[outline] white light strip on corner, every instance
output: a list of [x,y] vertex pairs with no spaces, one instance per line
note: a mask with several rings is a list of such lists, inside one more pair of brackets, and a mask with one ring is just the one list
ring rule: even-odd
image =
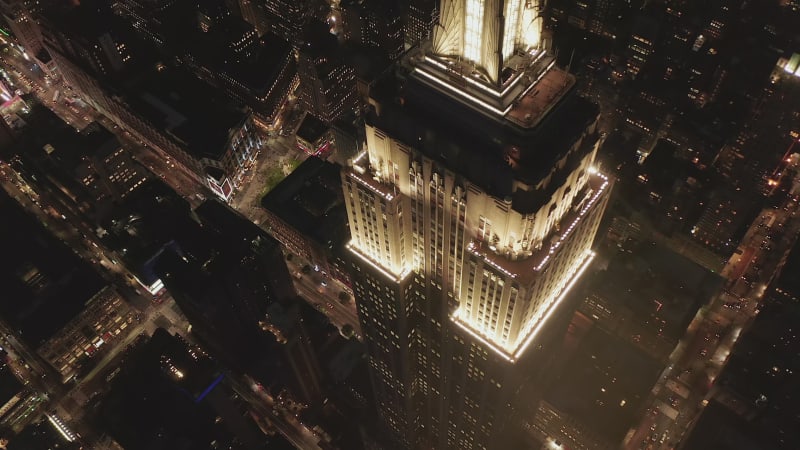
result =
[[[494,90],[475,80],[468,76],[459,73],[460,76],[469,83],[494,96],[500,98],[504,96],[521,80],[523,71],[520,71],[510,83],[501,91]],[[428,56],[424,56],[425,61],[434,65],[447,72],[457,72],[452,68]],[[537,63],[541,58],[545,56],[546,52],[542,51],[538,51],[530,55],[535,55],[534,60],[527,65],[531,67]],[[547,72],[556,62],[552,62],[543,72]],[[535,83],[534,83],[524,91],[523,95],[528,92]]]
[[456,72],[462,78],[469,83],[495,97],[500,98],[506,94],[511,88],[517,84],[521,77],[521,73],[518,74],[513,81],[506,86],[502,91],[496,91],[477,81],[456,71],[452,68],[428,56],[424,56],[426,61],[448,72]]
[[74,442],[77,438],[67,426],[57,417],[47,414],[48,420],[54,428],[59,431],[63,438],[69,442]]
[[363,185],[372,191],[388,201],[390,201],[394,198],[392,194],[387,192],[384,192],[378,189],[373,186],[368,182],[356,174],[351,172],[350,175],[351,176],[359,181]]
[[470,334],[473,338],[477,339],[492,350],[498,355],[510,362],[514,363],[518,360],[533,341],[551,316],[557,309],[594,259],[595,253],[591,251],[587,251],[583,259],[577,265],[579,269],[575,271],[570,281],[567,285],[550,305],[544,315],[532,329],[523,342],[512,355],[508,353],[500,346],[486,337],[474,330],[467,321],[460,319],[460,308],[451,316],[451,320],[462,329]]
[[605,181],[601,186],[594,194],[590,200],[581,210],[578,216],[573,221],[563,234],[560,237],[551,247],[545,257],[534,269],[536,271],[540,271],[545,266],[552,256],[560,246],[568,237],[584,216],[595,203],[600,196],[605,190],[609,183],[607,177],[599,172],[594,173]]
[[495,269],[508,276],[512,278],[517,278],[518,274],[508,271],[492,260],[488,258],[486,254],[479,252],[476,248],[474,241],[473,241],[468,244],[467,249],[470,253],[479,258],[483,261],[488,264]]
[[565,298],[580,278],[595,257],[595,253],[591,251],[587,251],[584,261],[567,286],[562,291],[556,300],[552,302],[544,316],[539,321],[537,326],[535,326],[523,343],[514,354],[515,359],[520,357],[538,334],[543,326]]
[[361,164],[360,163],[360,161],[367,155],[367,151],[366,150],[362,150],[354,159],[353,161],[353,165]]
[[396,275],[392,273],[387,269],[385,269],[377,264],[365,255],[357,248],[351,242],[346,245],[347,249],[361,260],[375,269],[388,278],[395,282],[399,282],[403,280],[410,272],[411,270],[405,269]]
[[488,347],[501,357],[514,364],[515,359],[501,348],[491,341],[484,337],[480,334],[472,330],[468,323],[462,322],[459,318],[460,308],[451,316],[451,319],[457,326]]

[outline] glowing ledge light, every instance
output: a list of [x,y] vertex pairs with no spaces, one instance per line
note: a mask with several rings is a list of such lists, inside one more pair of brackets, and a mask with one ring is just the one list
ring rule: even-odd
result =
[[485,262],[495,269],[508,276],[512,278],[516,278],[518,274],[509,271],[503,268],[498,264],[486,257],[475,248],[474,242],[469,242],[467,249],[468,251],[475,256],[481,258]]
[[367,155],[367,151],[363,150],[365,151],[362,151],[355,157],[353,161],[353,165],[355,165],[359,164],[362,159]]
[[415,69],[414,72],[421,74],[426,78],[443,87],[457,95],[468,99],[482,106],[499,115],[505,116],[512,107],[513,103],[504,110],[501,110],[485,102],[474,96],[454,87],[432,75],[429,74],[419,69]]
[[391,201],[394,198],[392,194],[383,192],[374,187],[368,182],[363,179],[354,173],[351,172],[350,175],[359,181],[369,189],[375,193],[386,199],[387,201]]
[[594,174],[604,180],[603,183],[590,200],[581,210],[579,214],[562,235],[556,243],[552,245],[548,252],[548,255],[533,269],[536,271],[540,271],[546,264],[565,239],[567,238],[578,224],[585,214],[589,211],[608,185],[608,178],[595,170]]
[[134,279],[151,294],[154,295],[158,294],[161,290],[165,287],[161,279],[157,279],[149,286],[144,284],[138,277],[134,276]]
[[396,275],[390,272],[372,261],[369,257],[364,254],[356,247],[351,243],[346,244],[346,248],[353,254],[388,278],[395,282],[399,282],[403,280],[410,272],[406,267],[400,273]]
[[451,319],[455,324],[474,338],[478,340],[492,350],[499,356],[514,364],[515,359],[501,348],[474,331],[466,324],[459,320],[460,307],[451,317]]
[[518,76],[502,91],[497,91],[489,88],[479,82],[472,79],[471,77],[463,75],[451,67],[433,59],[429,56],[425,56],[426,61],[444,70],[449,73],[456,73],[469,83],[494,96],[499,98],[506,94],[508,90],[515,86],[521,77],[522,76]]
[[64,423],[61,419],[53,415],[47,414],[48,420],[54,428],[59,431],[63,438],[69,442],[73,442],[78,438]]
[[[522,77],[521,75],[525,71],[519,71],[514,79],[501,91],[497,91],[488,87],[481,83],[472,79],[470,76],[466,76],[458,72],[453,68],[434,59],[426,55],[424,58],[426,62],[436,66],[449,73],[453,73],[454,72],[458,74],[469,83],[494,96],[499,98],[507,94],[507,92],[517,84]],[[534,66],[541,58],[545,56],[546,52],[533,49],[529,54],[536,57],[528,64],[528,68]],[[553,62],[545,71],[552,67]]]

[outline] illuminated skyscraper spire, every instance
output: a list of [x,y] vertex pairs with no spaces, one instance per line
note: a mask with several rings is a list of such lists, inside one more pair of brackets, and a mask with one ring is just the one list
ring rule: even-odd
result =
[[502,69],[516,50],[525,52],[540,45],[541,31],[541,19],[539,15],[539,0],[441,0],[439,26],[434,29],[432,52],[443,57],[461,58],[474,63],[491,84],[500,84]]

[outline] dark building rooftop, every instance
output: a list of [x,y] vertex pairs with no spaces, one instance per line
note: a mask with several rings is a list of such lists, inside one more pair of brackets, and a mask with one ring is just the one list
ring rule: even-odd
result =
[[[234,59],[227,45],[224,33],[218,33],[213,30],[209,33],[204,33],[197,30],[188,30],[193,39],[186,42],[187,50],[193,57],[212,68],[226,73],[240,83],[258,95],[265,95],[273,85],[284,66],[283,64],[287,58],[292,57],[293,48],[289,42],[272,33],[268,33],[261,37],[254,47],[252,57],[245,59]],[[232,18],[227,21],[233,25],[239,21]]]
[[327,247],[334,247],[344,242],[349,235],[346,223],[346,211],[342,197],[340,167],[315,157],[310,157],[265,196],[262,199],[261,206],[279,217],[290,226],[305,235],[309,236],[317,242]]
[[494,120],[458,102],[444,94],[419,83],[412,78],[402,80],[394,76],[387,76],[380,80],[371,94],[381,105],[366,116],[367,123],[376,126],[391,136],[415,148],[454,172],[461,174],[494,196],[513,199],[515,209],[525,211],[536,210],[541,202],[541,192],[513,191],[515,179],[534,186],[548,174],[557,161],[564,157],[599,114],[597,105],[569,92],[561,98],[534,128],[523,129],[508,120]]
[[103,241],[109,248],[119,252],[125,263],[144,284],[150,285],[158,278],[154,271],[155,258],[179,236],[186,238],[195,235],[199,226],[192,218],[189,204],[169,187],[156,179],[150,179],[117,205],[107,221],[102,224],[105,233],[100,233]]
[[147,68],[126,81],[124,89],[127,93],[124,97],[128,104],[157,128],[168,134],[181,143],[196,158],[220,159],[234,130],[241,126],[247,118],[248,113],[225,98],[211,86],[183,69],[167,67],[161,63],[155,66]]
[[216,441],[217,448],[244,449],[244,445],[237,441],[225,420],[220,420],[219,414],[208,400],[213,392],[225,391],[224,376],[217,364],[181,339],[159,327],[150,339],[127,352],[120,372],[113,381],[110,392],[97,409],[95,419],[99,427],[111,435],[120,445],[129,450],[153,450],[214,448],[211,442]]
[[316,20],[314,20],[305,25],[300,37],[301,42],[300,51],[303,53],[313,57],[325,57],[334,55],[338,52],[339,46],[336,37],[330,33],[329,27],[326,23]]
[[345,45],[345,51],[343,55],[347,62],[355,71],[357,78],[368,84],[376,80],[386,71],[391,67],[392,62],[381,49],[373,47],[366,47],[353,42],[347,42]]
[[0,283],[3,287],[3,294],[0,298],[0,316],[20,333],[21,338],[35,348],[58,333],[65,325],[82,311],[86,302],[106,285],[102,279],[92,268],[46,230],[37,220],[30,216],[12,199],[3,190],[0,195],[0,245],[6,257],[0,259]]
[[561,411],[569,415],[611,442],[621,442],[626,433],[634,421],[658,376],[661,366],[642,352],[631,345],[594,327],[589,332],[572,358],[563,369],[561,377],[545,396],[546,400]]
[[699,307],[722,287],[723,278],[682,256],[664,247],[648,242],[644,242],[630,252],[620,252],[609,264],[607,270],[594,273],[587,281],[587,292],[597,292],[613,304],[622,306],[630,310],[639,321],[647,324],[648,329],[660,331],[659,336],[669,342],[677,342],[695,315]]
[[[156,264],[156,270],[181,309],[192,324],[195,336],[217,357],[235,370],[244,371],[260,379],[262,374],[267,374],[268,381],[288,385],[291,381],[291,370],[285,366],[280,340],[271,333],[276,328],[267,319],[271,312],[279,315],[282,311],[269,309],[273,303],[292,303],[297,296],[278,244],[263,230],[225,205],[215,201],[207,201],[195,210],[201,224],[196,236],[180,236],[176,239],[178,247],[163,253]],[[277,335],[291,329],[279,329]]]
[[664,139],[659,139],[651,152],[641,165],[641,171],[647,176],[649,189],[665,195],[669,195],[670,191],[674,189],[673,185],[676,183],[676,179],[683,180],[689,178],[693,178],[697,180],[703,180],[709,176],[704,173],[689,161],[677,157],[677,146]]
[[712,400],[703,411],[681,448],[685,450],[771,450],[775,448],[770,444],[760,442],[747,420],[734,412],[718,401]]
[[[75,201],[96,201],[107,193],[93,190],[97,187],[81,184],[80,177],[85,175],[80,165],[89,163],[93,157],[102,158],[119,148],[120,144],[116,137],[105,128],[95,123],[78,132],[47,108],[35,103],[26,117],[27,123],[13,144],[4,149],[5,159],[11,160],[12,155],[21,157],[25,171],[36,175],[41,183],[46,183],[50,180],[54,181],[57,189],[66,189]],[[89,207],[100,207],[100,205],[90,204]],[[108,187],[108,195],[112,192]]]
[[323,122],[311,114],[306,114],[301,124],[296,133],[297,137],[312,143],[316,142],[319,139],[328,131],[329,127]]
[[272,243],[275,241],[261,228],[228,206],[216,200],[210,200],[204,202],[194,210],[203,226],[216,232],[218,236],[235,240],[249,247],[251,241],[255,239],[263,239]]
[[[797,325],[800,321],[800,305],[795,300],[781,297],[767,299],[760,308],[760,312],[749,329],[743,332],[731,354],[726,367],[717,379],[715,399],[703,413],[687,440],[685,450],[730,449],[787,450],[800,448],[800,437],[796,430],[800,429],[800,389],[796,375],[800,369],[800,339],[797,332]],[[786,276],[796,276],[795,272]]]
[[659,18],[650,16],[643,13],[634,19],[632,30],[632,35],[638,36],[647,39],[654,45],[659,32],[660,24]]
[[230,65],[228,70],[235,78],[260,95],[264,95],[273,85],[283,67],[284,60],[288,57],[293,57],[293,49],[289,42],[274,34],[268,33],[260,38],[260,44],[253,60]]
[[[61,1],[52,3],[51,8],[43,8],[43,12],[52,19],[57,18],[60,27],[64,32],[77,39],[95,39],[109,32],[113,29],[112,25],[108,19],[113,19],[113,14],[108,5],[103,2],[95,0],[87,0],[83,2]],[[98,20],[99,17],[105,20]]]
[[109,131],[103,127],[96,124],[92,124],[81,132],[77,132],[74,127],[65,122],[49,109],[35,102],[26,118],[27,126],[19,136],[16,148],[18,153],[33,152],[46,154],[55,161],[53,169],[71,170],[81,162],[83,158],[100,151],[112,143],[118,145],[117,138]]

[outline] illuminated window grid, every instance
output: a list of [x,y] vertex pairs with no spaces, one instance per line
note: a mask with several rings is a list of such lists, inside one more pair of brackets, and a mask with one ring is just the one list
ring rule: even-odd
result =
[[476,62],[480,61],[482,26],[483,26],[484,0],[467,0],[465,6],[465,22],[464,45],[464,57],[469,60]]
[[510,349],[502,346],[500,344],[481,334],[473,328],[473,324],[467,322],[461,315],[461,307],[451,316],[451,320],[460,328],[489,348],[496,354],[511,363],[515,363],[533,341],[549,318],[554,313],[575,284],[580,278],[595,256],[595,252],[587,251],[577,262],[569,272],[572,275],[564,288],[559,291],[557,290],[552,294],[558,294],[553,301],[549,302],[541,318],[536,324],[527,334],[518,346]]
[[515,43],[520,12],[520,0],[510,0],[507,5],[507,9],[505,15],[506,19],[503,39],[502,54],[505,62],[513,53]]

